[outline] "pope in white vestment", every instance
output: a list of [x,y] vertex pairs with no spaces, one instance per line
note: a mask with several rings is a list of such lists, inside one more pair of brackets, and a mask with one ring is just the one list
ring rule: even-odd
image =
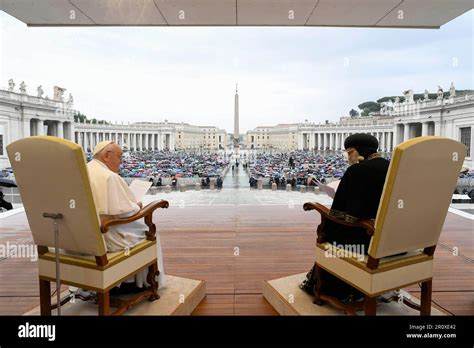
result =
[[[137,213],[141,208],[141,203],[137,201],[127,184],[118,174],[121,162],[122,150],[120,146],[110,141],[105,141],[98,144],[94,150],[94,158],[87,164],[93,196],[97,211],[102,220],[113,218],[122,218],[131,216]],[[112,226],[109,228],[108,232],[103,235],[108,252],[115,252],[130,249],[147,238],[145,233],[148,231],[148,227],[144,222],[144,218],[127,224]],[[158,279],[160,289],[165,285],[165,278],[160,238],[157,231],[156,235],[159,276]],[[135,282],[138,287],[148,286],[146,279],[148,270],[146,269],[125,282]]]

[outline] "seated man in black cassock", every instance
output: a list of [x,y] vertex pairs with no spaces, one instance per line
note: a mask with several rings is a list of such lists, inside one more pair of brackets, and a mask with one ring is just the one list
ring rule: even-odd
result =
[[[350,165],[343,176],[335,194],[330,211],[331,215],[352,221],[359,219],[375,219],[389,165],[389,161],[383,158],[377,153],[378,141],[374,136],[363,133],[350,135],[344,142],[345,151],[344,156]],[[327,219],[324,226],[325,242],[350,247],[356,245],[359,250],[367,254],[371,237],[367,234],[366,229],[350,227],[336,223]],[[323,272],[325,279],[325,294],[337,297],[342,302],[355,300],[363,296],[360,292],[327,272]],[[314,267],[307,275],[307,279],[299,286],[302,290],[313,295],[314,287],[317,281]]]

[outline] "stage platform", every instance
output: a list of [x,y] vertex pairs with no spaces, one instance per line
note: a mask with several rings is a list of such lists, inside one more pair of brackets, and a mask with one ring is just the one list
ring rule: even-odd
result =
[[[151,302],[146,300],[130,308],[124,315],[163,315],[167,316],[184,315],[190,315],[199,304],[205,298],[206,288],[204,281],[190,279],[167,275],[167,282],[166,286],[159,290],[160,299]],[[83,301],[75,298],[74,303],[71,301],[62,306],[61,315],[98,315],[98,306],[91,301]],[[25,315],[40,315],[40,307],[38,306],[25,313]],[[62,292],[61,299],[69,295],[69,291],[67,290]],[[56,303],[56,297],[52,296],[52,304]],[[57,315],[57,310],[53,310],[51,315]],[[115,309],[111,307],[111,312]]]
[[[313,304],[313,297],[299,289],[299,285],[305,279],[306,273],[301,273],[285,277],[263,282],[262,291],[264,297],[280,315],[345,315],[342,311],[328,304],[321,306]],[[377,303],[377,315],[420,315],[419,311],[417,311],[403,304],[393,301],[389,303]],[[415,298],[405,291],[402,291],[403,295],[419,305],[419,300]],[[431,315],[447,315],[433,306],[432,306]],[[359,311],[357,315],[364,315],[364,311]]]
[[[316,230],[321,218],[314,212],[304,212],[301,205],[306,201],[327,202],[327,196],[306,193],[264,190],[225,189],[219,192],[190,192],[154,195],[152,199],[170,199],[170,208],[157,211],[154,218],[162,243],[166,273],[185,278],[205,280],[206,284],[206,296],[191,315],[279,315],[262,295],[262,282],[307,272],[313,265]],[[474,257],[473,220],[450,212],[446,218],[434,259],[433,307],[441,306],[455,315],[474,315],[474,270],[472,264]],[[39,305],[37,263],[32,254],[19,257],[8,255],[0,259],[0,314],[13,314],[20,315]],[[34,248],[25,213],[21,210],[16,214],[0,219],[0,244],[30,245]],[[417,284],[404,289],[417,298],[421,292]]]

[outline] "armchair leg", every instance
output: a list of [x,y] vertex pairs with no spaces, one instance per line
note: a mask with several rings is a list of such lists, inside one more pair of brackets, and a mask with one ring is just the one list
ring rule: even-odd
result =
[[150,289],[152,293],[149,298],[150,302],[158,299],[161,297],[158,295],[158,289],[159,285],[157,280],[156,279],[156,278],[160,273],[158,269],[157,263],[156,262],[154,263],[148,267],[147,280],[147,281],[150,285]]
[[39,281],[40,299],[40,312],[42,316],[51,316],[51,292],[50,283],[49,281],[40,279]]
[[364,307],[365,315],[368,316],[372,316],[376,315],[376,297],[372,297],[366,296],[364,302],[365,300]]
[[432,285],[432,280],[430,280],[422,283],[422,287],[420,304],[421,308],[420,313],[421,316],[430,316],[431,314],[431,307]]
[[99,292],[97,293],[99,314],[101,316],[105,316],[109,315],[110,309],[110,298],[109,291],[103,293]]
[[315,297],[313,303],[317,305],[321,306],[325,304],[325,301],[321,299],[323,283],[324,282],[323,277],[324,279],[323,274],[324,270],[322,269],[315,263],[314,267],[314,271],[313,278],[314,276],[317,280],[315,283],[314,291]]

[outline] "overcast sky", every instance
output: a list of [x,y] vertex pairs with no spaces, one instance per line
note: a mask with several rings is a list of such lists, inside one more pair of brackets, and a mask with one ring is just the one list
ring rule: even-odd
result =
[[17,85],[24,79],[29,94],[36,95],[36,87],[40,84],[51,99],[54,84],[63,87],[73,94],[76,108],[89,117],[121,122],[156,121],[165,120],[202,125],[215,125],[232,132],[233,122],[235,83],[239,85],[240,107],[240,130],[244,132],[259,125],[301,122],[307,119],[313,122],[335,121],[362,102],[388,95],[401,95],[402,91],[409,89],[421,94],[425,88],[434,93],[440,84],[446,91],[453,80],[457,89],[473,89],[473,53],[474,11],[469,12],[445,25],[440,30],[390,29],[248,27],[151,27],[31,28],[0,10],[0,86],[6,87],[9,78],[13,78]]

